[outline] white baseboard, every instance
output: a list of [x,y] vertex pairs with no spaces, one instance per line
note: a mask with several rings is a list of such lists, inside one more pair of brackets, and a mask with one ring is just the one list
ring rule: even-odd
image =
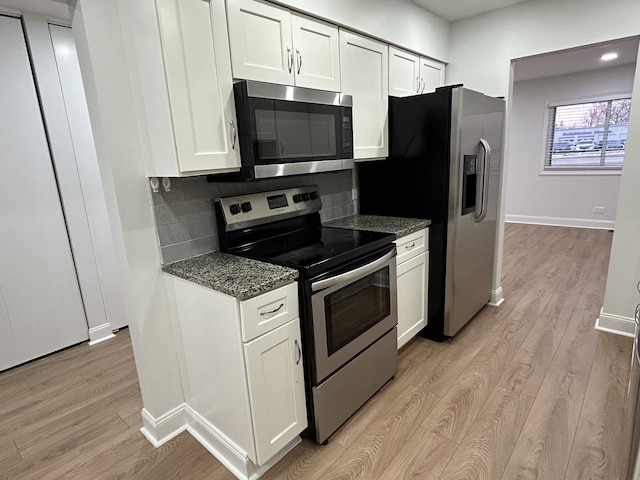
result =
[[272,467],[298,444],[302,439],[298,436],[274,457],[261,466],[256,465],[245,452],[197,412],[186,404],[185,409],[188,418],[187,431],[205,448],[213,455],[231,472],[240,480],[256,480]]
[[499,287],[499,288],[495,290],[491,290],[491,296],[488,305],[495,307],[499,307],[504,301],[503,295],[503,291],[502,287]]
[[631,317],[627,317],[605,313],[601,308],[599,316],[596,320],[595,329],[597,330],[629,337],[634,337],[635,329],[634,319]]
[[616,222],[612,220],[600,220],[558,217],[533,216],[525,215],[511,215],[507,214],[505,217],[505,222],[512,223],[518,223],[544,225],[583,228],[613,230]]
[[275,456],[263,465],[259,466],[254,463],[247,453],[221,432],[196,411],[186,404],[182,404],[155,419],[146,409],[142,410],[143,427],[139,430],[154,447],[158,448],[179,434],[186,430],[205,448],[214,456],[232,473],[240,480],[256,480],[272,467],[297,445],[302,439],[298,436],[293,440]]
[[89,329],[89,345],[91,346],[109,339],[116,337],[113,333],[111,323],[106,323]]
[[143,426],[140,430],[147,440],[157,448],[181,433],[186,430],[187,422],[185,412],[185,404],[181,404],[157,418],[153,417],[147,410],[143,408],[142,413]]

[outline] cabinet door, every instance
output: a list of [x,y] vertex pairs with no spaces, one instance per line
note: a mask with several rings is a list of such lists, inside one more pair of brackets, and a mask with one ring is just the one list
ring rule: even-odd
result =
[[258,465],[264,464],[298,435],[307,425],[303,369],[299,318],[271,331],[244,345],[249,394],[256,447]]
[[388,45],[365,37],[341,30],[340,35],[340,60],[342,93],[353,95],[353,128],[354,158],[358,159],[375,158],[385,158],[388,154],[388,125],[387,121],[388,107]]
[[420,255],[398,265],[397,270],[398,324],[398,348],[402,347],[427,324],[427,291],[426,287],[428,252]]
[[334,91],[340,91],[340,67],[339,50],[338,27],[297,14],[292,14],[291,19],[294,56],[295,82],[297,86]]
[[421,80],[420,93],[429,93],[435,91],[436,88],[444,85],[445,77],[445,65],[439,62],[423,57],[420,60],[420,74]]
[[389,46],[389,96],[401,97],[419,94],[421,86],[420,75],[420,57],[395,47]]
[[289,85],[294,85],[294,54],[292,48],[291,23],[289,10],[257,0],[227,0],[229,36],[231,45],[231,55],[234,78],[247,79]]
[[163,55],[179,167],[179,171],[191,173],[220,169],[225,170],[237,168],[241,165],[236,137],[235,116],[228,42],[223,0],[157,0]]

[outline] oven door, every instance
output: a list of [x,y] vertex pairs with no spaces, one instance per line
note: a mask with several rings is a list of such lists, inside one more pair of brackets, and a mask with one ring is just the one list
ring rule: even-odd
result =
[[390,251],[385,252],[383,256],[344,272],[315,281],[311,280],[311,299],[315,357],[315,384],[319,383],[396,326],[397,322],[397,283],[395,257],[395,247]]

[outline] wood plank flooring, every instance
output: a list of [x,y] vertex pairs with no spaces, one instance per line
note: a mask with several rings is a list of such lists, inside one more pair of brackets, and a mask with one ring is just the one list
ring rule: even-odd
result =
[[[368,480],[494,480],[531,479],[622,480],[626,478],[625,404],[631,356],[631,339],[595,331],[593,327],[602,304],[612,233],[598,230],[507,224],[505,234],[503,285],[506,302],[499,308],[485,307],[451,342],[436,343],[417,337],[401,350],[398,375],[361,409],[323,447],[305,440],[262,478],[301,480],[355,479]],[[127,329],[110,341],[90,347],[86,343],[0,374],[0,479],[150,479],[231,480],[235,478],[186,432],[156,450],[140,435],[142,403]]]

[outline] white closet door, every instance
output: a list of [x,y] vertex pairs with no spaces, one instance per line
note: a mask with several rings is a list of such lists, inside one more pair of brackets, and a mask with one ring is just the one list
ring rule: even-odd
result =
[[20,20],[15,18],[0,16],[0,91],[0,137],[3,186],[0,190],[0,215],[2,222],[0,240],[0,334],[0,371],[7,368],[87,339],[88,330],[58,191]]

